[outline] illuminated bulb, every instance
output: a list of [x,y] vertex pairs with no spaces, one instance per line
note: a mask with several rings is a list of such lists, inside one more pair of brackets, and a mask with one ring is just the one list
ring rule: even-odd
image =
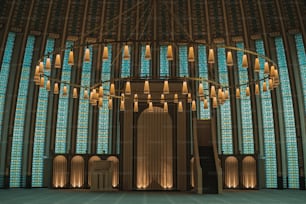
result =
[[273,65],[271,65],[270,72],[270,77],[273,78],[275,74],[275,66]]
[[131,95],[131,86],[130,81],[127,81],[125,87],[125,94],[127,95]]
[[221,99],[222,101],[222,89],[220,87],[218,90],[218,95],[219,101]]
[[242,67],[244,68],[248,68],[248,63],[247,56],[248,55],[244,54],[242,60]]
[[138,95],[136,94],[134,94],[134,102],[138,101]]
[[150,93],[149,95],[148,93],[147,99],[147,103],[150,103],[152,98]]
[[126,101],[122,100],[120,102],[120,111],[125,111],[125,102]]
[[164,103],[165,102],[165,98],[164,94],[161,94],[160,103]]
[[191,46],[189,47],[188,60],[190,62],[194,62],[195,61],[194,50],[193,46]]
[[163,90],[163,94],[169,94],[169,87],[168,80],[165,80],[164,83]]
[[259,86],[256,82],[255,87],[255,94],[258,95],[259,95]]
[[124,46],[124,50],[123,59],[125,60],[129,60],[130,58],[129,49],[128,45],[126,45]]
[[134,112],[138,112],[138,101],[136,101],[134,102],[134,106],[133,110]]
[[74,54],[72,48],[69,53],[68,61],[68,65],[69,65],[73,66],[74,64]]
[[259,59],[257,56],[255,59],[255,63],[254,70],[255,72],[259,72],[260,70],[260,66]]
[[86,88],[84,91],[84,99],[88,99],[88,90]]
[[61,59],[60,54],[56,54],[55,64],[54,67],[57,68],[61,68]]
[[204,102],[204,109],[208,109],[208,101],[205,97]]
[[172,61],[173,59],[173,54],[172,45],[168,45],[167,52],[167,60]]
[[213,84],[211,87],[210,96],[211,98],[216,97],[216,92],[215,87]]
[[265,62],[264,67],[264,74],[269,74],[269,66],[268,62]]
[[227,53],[227,66],[233,66],[233,60],[232,53],[233,52],[229,51]]
[[178,103],[178,94],[176,92],[174,95],[174,102],[173,100],[174,103]]
[[274,87],[277,87],[279,84],[279,76],[278,71],[279,70],[275,69],[274,74],[274,85],[273,83]]
[[110,88],[110,94],[111,96],[115,95],[115,84],[113,83],[111,83]]
[[63,90],[63,94],[61,95],[66,96],[67,96],[67,87],[68,86],[64,85]]
[[47,57],[46,62],[46,70],[49,70],[47,71],[51,70],[51,61],[50,57]]
[[108,109],[111,110],[112,110],[112,106],[113,108],[112,103],[112,99],[113,98],[109,97],[108,102]]
[[42,61],[39,63],[39,74],[43,74],[44,72],[44,65]]
[[183,112],[183,106],[181,101],[179,101],[178,106],[178,112]]
[[215,97],[213,97],[213,108],[217,108],[218,107],[217,98]]
[[250,90],[248,85],[246,88],[246,96],[250,96]]
[[44,87],[44,83],[45,81],[43,75],[40,79],[40,88],[43,88]]
[[265,80],[263,83],[263,92],[266,92],[267,90],[267,85]]
[[204,96],[204,93],[203,86],[202,82],[199,83],[198,92],[199,97],[200,96]]
[[163,110],[165,111],[163,112],[168,112],[168,105],[166,101],[164,104]]
[[148,45],[150,44],[146,45],[145,54],[145,58],[146,60],[150,60],[151,58],[151,54],[150,45]]
[[149,94],[150,92],[149,81],[147,80],[145,80],[144,87],[144,94]]
[[192,106],[191,107],[192,111],[196,111],[196,104],[195,100],[192,100]]
[[151,102],[149,102],[148,112],[153,112],[154,111],[153,108],[153,103]]
[[78,98],[77,88],[74,88],[73,91],[73,97],[74,99]]
[[215,62],[214,57],[214,51],[211,47],[211,49],[209,49],[208,64],[209,63],[211,64]]
[[183,81],[182,90],[182,94],[184,95],[188,94],[188,90],[187,83],[186,81]]
[[86,62],[90,62],[90,51],[88,47],[85,49],[84,60]]
[[102,60],[104,61],[108,60],[108,47],[106,46],[104,46],[103,51]]
[[59,90],[58,83],[55,83],[54,86],[54,94],[59,94]]
[[49,91],[50,91],[50,87],[51,83],[50,85],[50,80],[48,80],[46,86],[46,90]]
[[192,101],[191,93],[188,93],[187,100],[188,103],[191,103]]

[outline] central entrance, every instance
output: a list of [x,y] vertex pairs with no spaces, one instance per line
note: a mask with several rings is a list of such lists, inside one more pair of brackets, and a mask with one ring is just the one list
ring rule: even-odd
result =
[[136,170],[136,185],[137,189],[150,190],[156,190],[173,189],[173,147],[172,120],[169,114],[164,112],[162,108],[158,107],[153,107],[153,112],[149,112],[146,108],[140,115],[137,121],[137,139],[136,162],[137,169]]

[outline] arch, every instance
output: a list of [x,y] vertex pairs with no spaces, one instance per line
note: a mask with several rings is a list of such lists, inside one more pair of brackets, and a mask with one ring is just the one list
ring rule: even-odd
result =
[[173,186],[173,149],[172,126],[172,120],[169,114],[164,112],[162,108],[153,106],[153,112],[149,112],[146,108],[140,115],[137,121],[137,151],[136,155],[137,163],[137,168],[136,187],[139,189],[171,189]]
[[53,187],[57,188],[61,188],[65,187],[67,180],[67,160],[64,155],[59,155],[55,157],[53,161]]
[[236,188],[239,184],[238,167],[238,162],[237,158],[233,156],[230,156],[226,158],[225,163],[225,186],[228,188]]
[[99,161],[101,160],[99,156],[93,156],[89,159],[88,164],[88,184],[90,188],[91,184],[92,170],[93,165],[95,161]]
[[71,171],[70,180],[71,186],[75,188],[79,188],[83,186],[84,184],[84,161],[83,157],[79,156],[74,156],[71,161]]
[[111,156],[107,158],[108,161],[112,161],[113,167],[112,183],[113,188],[114,187],[117,187],[119,183],[119,162],[118,158],[114,156]]
[[257,184],[256,177],[256,160],[251,156],[246,156],[242,161],[242,178],[243,186],[246,188],[255,188],[256,184]]

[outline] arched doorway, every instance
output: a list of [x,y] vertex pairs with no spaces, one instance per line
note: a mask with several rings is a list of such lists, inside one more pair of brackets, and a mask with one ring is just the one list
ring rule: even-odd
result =
[[169,114],[164,112],[162,108],[157,107],[153,107],[154,112],[151,112],[147,109],[142,112],[139,117],[137,121],[137,134],[136,171],[136,185],[137,189],[154,190],[169,189],[173,188],[173,143],[172,124],[172,120]]

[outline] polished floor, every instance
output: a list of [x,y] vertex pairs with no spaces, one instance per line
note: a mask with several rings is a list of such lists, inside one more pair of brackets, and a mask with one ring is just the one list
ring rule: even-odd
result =
[[221,194],[215,195],[200,195],[191,193],[173,192],[93,192],[82,190],[63,190],[41,189],[0,189],[0,203],[9,204],[87,204],[163,204],[247,204],[292,204],[306,204],[306,191],[296,190],[261,190],[239,191],[225,191]]

